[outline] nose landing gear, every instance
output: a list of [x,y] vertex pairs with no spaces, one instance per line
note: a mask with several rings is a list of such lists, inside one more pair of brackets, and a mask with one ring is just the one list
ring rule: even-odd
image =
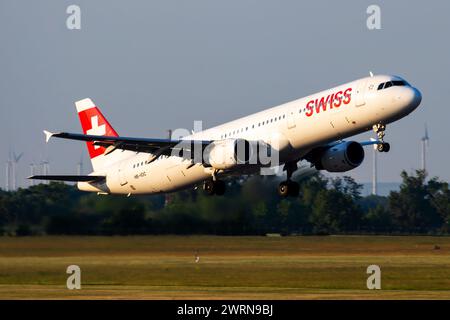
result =
[[278,192],[280,196],[285,197],[291,196],[294,197],[298,197],[300,188],[298,183],[291,180],[292,175],[295,170],[297,170],[297,166],[296,162],[285,163],[284,171],[285,169],[287,173],[287,180],[280,183],[278,188]]
[[377,150],[380,152],[389,152],[390,150],[390,144],[386,142],[384,142],[384,139],[386,127],[384,124],[378,123],[373,126],[373,130],[377,135],[378,139],[381,143],[380,142],[377,146]]

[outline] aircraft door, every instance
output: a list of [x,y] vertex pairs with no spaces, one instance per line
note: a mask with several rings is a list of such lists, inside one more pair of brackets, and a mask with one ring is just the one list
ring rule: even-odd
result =
[[120,163],[118,171],[119,181],[120,185],[123,186],[127,184],[128,183],[126,175],[126,162],[125,162],[121,164]]
[[291,108],[291,110],[287,113],[286,118],[287,116],[287,125],[288,129],[291,129],[296,127],[295,120],[295,113],[293,108]]
[[360,80],[358,84],[357,83],[356,97],[355,102],[355,106],[358,107],[362,106],[366,104],[365,98],[366,90],[367,80]]

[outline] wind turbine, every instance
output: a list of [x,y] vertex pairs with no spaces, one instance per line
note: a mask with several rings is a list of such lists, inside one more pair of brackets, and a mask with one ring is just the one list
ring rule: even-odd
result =
[[79,161],[77,164],[77,175],[83,175],[83,152],[82,150]]
[[421,154],[422,160],[422,170],[425,171],[426,171],[426,156],[427,150],[429,146],[429,137],[426,123],[425,125],[425,133],[423,137],[421,138],[422,156]]
[[11,175],[12,165],[11,154],[6,162],[5,180],[5,190],[7,191],[11,191]]
[[[46,157],[40,162],[41,170],[41,171],[43,175],[48,175],[50,171],[50,165],[49,161],[47,157]],[[42,182],[45,184],[46,184],[50,183],[47,181]]]
[[[30,175],[32,176],[36,175],[36,165],[33,159],[33,163],[32,161],[29,166],[30,170]],[[29,186],[34,186],[35,184],[35,180],[33,179],[29,179]]]
[[[41,159],[43,159],[40,163],[41,171],[43,175],[49,175],[50,171],[50,164],[48,158],[48,144],[45,144],[44,157],[41,153]],[[49,182],[48,180],[43,182],[45,184],[49,184]]]
[[14,151],[13,153],[12,172],[12,190],[16,190],[17,186],[17,167],[18,163],[22,157],[23,156],[23,152],[17,155]]

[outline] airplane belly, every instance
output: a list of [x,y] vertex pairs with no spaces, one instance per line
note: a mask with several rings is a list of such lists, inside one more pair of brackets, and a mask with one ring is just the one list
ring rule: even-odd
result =
[[300,149],[314,145],[335,137],[336,136],[336,132],[330,124],[331,118],[329,115],[324,114],[319,117],[311,118],[303,118],[300,122],[298,126],[299,128],[296,133],[295,137],[288,137],[291,143],[295,149]]
[[188,168],[190,162],[181,160],[180,158],[166,158],[164,159],[158,160],[149,165],[147,172],[147,178],[145,181],[146,185],[142,187],[147,189],[151,189],[153,193],[157,193],[170,192],[186,188],[203,181],[211,176],[210,172],[205,172],[205,168],[201,165],[198,164]]

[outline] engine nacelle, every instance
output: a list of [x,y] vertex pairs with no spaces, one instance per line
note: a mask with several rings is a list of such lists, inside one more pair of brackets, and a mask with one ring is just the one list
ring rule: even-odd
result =
[[353,141],[347,141],[335,145],[325,150],[322,154],[318,160],[319,163],[315,165],[320,169],[324,169],[330,172],[343,172],[351,170],[359,166],[363,162],[365,154],[363,147],[360,143]]
[[212,142],[205,150],[204,156],[204,160],[206,164],[216,169],[224,170],[229,169],[239,164],[245,164],[249,161],[251,154],[251,147],[249,142],[243,139],[227,139],[225,140],[220,140]]

